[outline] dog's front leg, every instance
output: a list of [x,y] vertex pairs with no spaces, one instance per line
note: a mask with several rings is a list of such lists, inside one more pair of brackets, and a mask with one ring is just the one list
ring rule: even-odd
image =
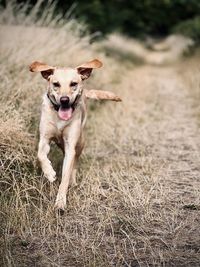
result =
[[64,210],[64,209],[66,205],[66,196],[68,188],[71,175],[73,170],[75,158],[75,146],[67,144],[67,142],[66,141],[65,148],[65,155],[63,163],[62,174],[62,178],[61,183],[59,187],[59,190],[57,195],[55,207],[58,209]]
[[39,142],[38,155],[38,160],[40,161],[41,167],[44,173],[44,176],[51,182],[55,181],[56,179],[56,172],[54,171],[50,161],[47,156],[50,150],[50,140],[44,137],[41,137]]
[[74,167],[76,152],[75,148],[77,143],[80,136],[80,122],[78,119],[72,126],[68,133],[68,135],[64,140],[65,155],[64,158],[62,172],[62,177],[61,184],[60,184],[56,200],[55,206],[57,209],[64,210],[64,209],[66,205],[66,196],[71,177]]

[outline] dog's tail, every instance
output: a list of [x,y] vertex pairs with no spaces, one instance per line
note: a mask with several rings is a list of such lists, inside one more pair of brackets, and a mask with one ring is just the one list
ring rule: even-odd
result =
[[98,90],[85,90],[85,92],[86,98],[90,99],[103,100],[109,100],[118,102],[123,100],[122,99],[113,93],[108,91]]

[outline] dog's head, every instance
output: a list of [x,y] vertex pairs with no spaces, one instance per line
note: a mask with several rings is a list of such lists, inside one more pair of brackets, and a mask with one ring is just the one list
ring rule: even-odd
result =
[[95,59],[85,63],[75,68],[62,68],[50,66],[44,63],[39,62],[35,61],[30,66],[30,72],[40,72],[43,77],[48,81],[47,94],[53,104],[58,107],[58,114],[61,119],[66,120],[70,119],[80,97],[82,93],[83,87],[83,80],[89,78],[91,74],[93,69],[99,68],[103,65],[99,60]]

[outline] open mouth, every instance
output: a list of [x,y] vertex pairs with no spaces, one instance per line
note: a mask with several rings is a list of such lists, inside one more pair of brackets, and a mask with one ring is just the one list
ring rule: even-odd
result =
[[50,97],[47,93],[47,96],[49,99],[54,108],[58,113],[59,118],[66,121],[70,119],[72,117],[73,113],[76,108],[78,104],[78,101],[81,95],[77,95],[73,103],[69,103],[69,98],[67,97],[62,97],[61,101],[60,99],[60,104],[58,104],[55,98],[56,97]]
[[58,111],[58,115],[60,119],[67,121],[68,120],[72,117],[73,109],[71,106],[67,108],[65,107],[60,106]]
[[70,119],[71,118],[74,111],[77,105],[77,102],[79,98],[79,96],[77,96],[72,104],[69,103],[69,99],[70,98],[66,97],[67,100],[64,99],[64,102],[61,98],[61,103],[58,110],[58,114],[59,118],[66,121]]

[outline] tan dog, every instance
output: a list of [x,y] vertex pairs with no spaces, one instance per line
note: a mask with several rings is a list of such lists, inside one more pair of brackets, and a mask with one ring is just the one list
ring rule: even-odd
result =
[[82,151],[84,144],[83,130],[86,120],[86,98],[103,99],[107,99],[115,101],[121,101],[121,99],[111,92],[95,90],[83,90],[83,81],[89,77],[93,69],[99,68],[103,65],[99,60],[96,59],[74,68],[60,68],[54,67],[38,62],[33,62],[30,66],[30,71],[35,72],[40,72],[43,77],[48,81],[47,93],[43,97],[42,111],[40,125],[40,137],[38,153],[38,158],[45,176],[51,183],[56,180],[56,174],[52,167],[52,165],[47,156],[50,150],[50,142],[55,141],[59,147],[64,151],[64,158],[62,172],[62,177],[57,196],[55,205],[57,209],[64,210],[66,203],[66,196],[69,184],[76,184],[76,163]]

